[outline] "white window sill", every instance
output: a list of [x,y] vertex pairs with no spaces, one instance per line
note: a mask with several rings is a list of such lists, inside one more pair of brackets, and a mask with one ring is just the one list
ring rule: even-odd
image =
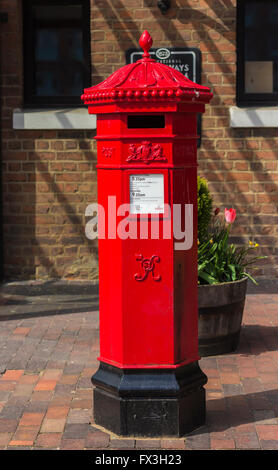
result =
[[241,108],[234,106],[229,109],[230,117],[230,127],[235,128],[278,128],[278,107],[251,107]]
[[96,129],[96,115],[89,115],[87,108],[83,108],[49,109],[15,109],[13,112],[13,129],[17,129],[42,130],[46,129],[61,130],[74,129],[91,130]]

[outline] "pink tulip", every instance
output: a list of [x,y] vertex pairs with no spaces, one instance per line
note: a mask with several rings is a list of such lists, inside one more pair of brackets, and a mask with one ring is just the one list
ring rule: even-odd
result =
[[226,222],[231,224],[232,223],[233,223],[236,217],[236,210],[231,208],[229,209],[225,208],[225,218]]

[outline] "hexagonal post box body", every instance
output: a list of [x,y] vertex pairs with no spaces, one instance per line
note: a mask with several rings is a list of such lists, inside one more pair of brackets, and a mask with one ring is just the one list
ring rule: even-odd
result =
[[97,115],[98,198],[100,354],[100,367],[93,377],[95,422],[121,435],[183,435],[202,425],[205,418],[205,393],[203,387],[207,379],[198,366],[197,245],[197,155],[196,114],[202,111],[212,96],[208,88],[195,84],[173,69],[150,59],[148,53],[150,37],[146,31],[139,40],[145,52],[142,60],[121,68],[101,84],[85,90],[82,98],[89,108],[89,112]]

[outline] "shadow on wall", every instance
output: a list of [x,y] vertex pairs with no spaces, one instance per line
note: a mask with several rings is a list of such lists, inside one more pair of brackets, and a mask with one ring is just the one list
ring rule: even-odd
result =
[[[5,259],[6,279],[39,278],[73,278],[81,279],[97,278],[98,258],[97,241],[87,240],[85,233],[85,210],[88,204],[95,201],[97,197],[96,187],[95,154],[92,150],[92,132],[76,131],[40,131],[16,131],[6,153],[5,163],[7,168],[4,176],[6,187],[4,204],[5,212]],[[23,132],[25,140],[22,145]]]

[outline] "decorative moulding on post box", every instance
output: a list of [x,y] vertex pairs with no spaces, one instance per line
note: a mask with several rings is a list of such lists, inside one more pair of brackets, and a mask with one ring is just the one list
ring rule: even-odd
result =
[[144,258],[142,254],[138,255],[136,255],[136,260],[140,262],[142,267],[143,273],[140,274],[138,273],[135,274],[134,277],[136,281],[144,281],[148,276],[151,272],[151,276],[154,281],[158,281],[162,280],[160,275],[155,275],[154,271],[155,267],[155,264],[160,262],[160,257],[156,255],[151,256],[151,258]]
[[241,108],[234,106],[229,109],[230,119],[230,127],[235,128],[278,128],[278,107],[251,107]]
[[115,72],[109,77],[98,85],[85,89],[81,98],[88,107],[90,113],[90,105],[95,106],[124,102],[154,102],[163,103],[164,100],[168,103],[184,102],[207,103],[211,100],[212,96],[210,89],[195,83],[188,79],[179,72],[171,67],[167,67],[151,58],[149,50],[152,45],[152,39],[146,31],[141,37],[139,43],[144,51],[142,59],[134,63],[126,65]]
[[41,130],[48,129],[67,130],[71,129],[74,130],[78,129],[87,130],[92,130],[96,129],[96,117],[93,115],[89,116],[86,108],[80,107],[81,108],[58,109],[15,109],[13,112],[13,129]]
[[134,144],[130,144],[129,149],[129,155],[126,161],[136,161],[143,162],[147,164],[153,161],[167,161],[167,160],[163,152],[163,149],[159,143],[154,145],[148,141],[143,141],[137,148]]

